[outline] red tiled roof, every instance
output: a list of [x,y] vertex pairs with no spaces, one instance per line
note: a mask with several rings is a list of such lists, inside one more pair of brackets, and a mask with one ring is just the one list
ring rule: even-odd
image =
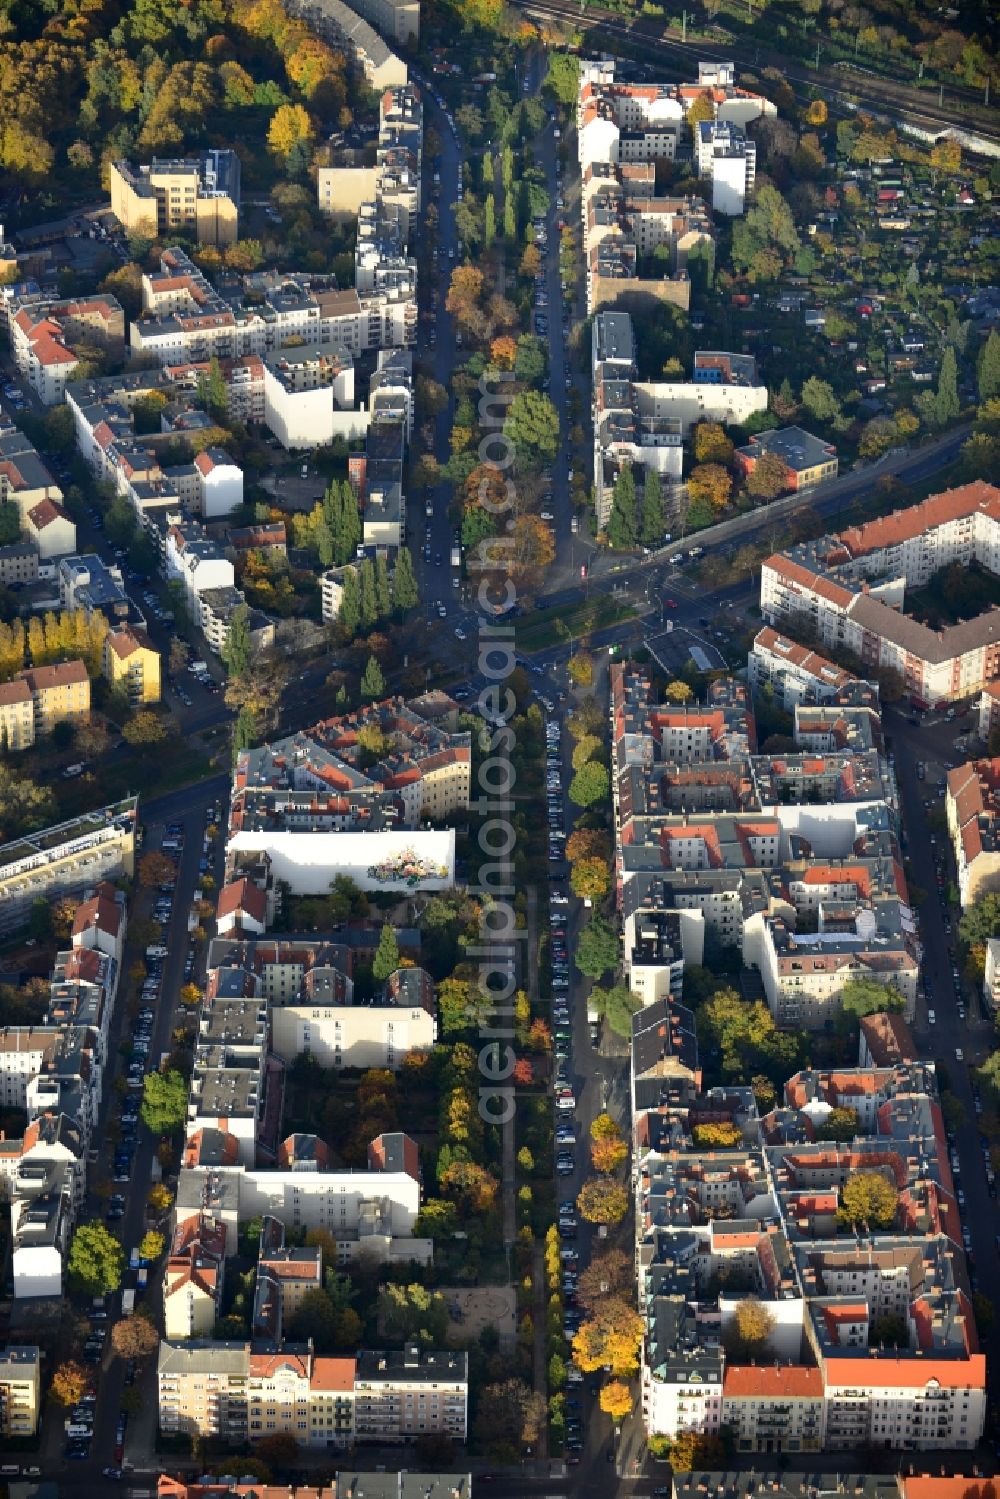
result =
[[224,886],[219,895],[217,913],[219,917],[230,915],[241,910],[263,924],[266,916],[266,893],[246,877]]
[[818,1400],[823,1398],[823,1376],[818,1368],[798,1366],[786,1367],[730,1366],[725,1369],[723,1384],[723,1397],[729,1399],[752,1398],[801,1398]]

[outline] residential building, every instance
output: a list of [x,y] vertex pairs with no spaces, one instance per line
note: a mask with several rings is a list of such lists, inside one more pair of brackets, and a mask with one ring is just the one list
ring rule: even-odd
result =
[[122,307],[113,296],[101,295],[85,301],[33,298],[11,308],[8,324],[12,354],[19,373],[31,385],[43,405],[55,405],[63,399],[67,380],[80,361],[77,348],[84,343],[99,344],[120,355],[124,348],[124,316]]
[[465,1352],[429,1350],[408,1344],[403,1350],[363,1351],[358,1355],[355,1376],[355,1426],[357,1441],[409,1442],[428,1432],[439,1432],[460,1443],[466,1439],[468,1415],[468,1356]]
[[748,661],[748,679],[752,690],[757,693],[766,685],[773,687],[776,698],[785,712],[794,712],[798,706],[832,702],[845,705],[853,699],[864,697],[875,707],[878,702],[878,684],[873,682],[862,682],[815,651],[801,645],[770,627],[765,627],[756,634]]
[[[378,1471],[368,1472],[341,1469],[334,1472],[329,1486],[296,1489],[268,1484],[268,1499],[472,1499],[472,1477],[471,1473],[386,1471],[381,1466]],[[190,1483],[160,1474],[156,1499],[257,1499],[259,1484],[256,1479],[236,1480],[228,1476],[217,1480],[208,1478]],[[913,1496],[913,1499],[961,1499],[958,1495],[942,1495]],[[891,1495],[872,1495],[870,1499],[901,1499],[894,1491]]]
[[750,476],[763,453],[768,453],[780,459],[785,468],[785,488],[796,492],[836,478],[838,470],[838,461],[835,447],[798,427],[767,430],[751,437],[749,444],[735,450],[735,460],[743,476]]
[[226,1239],[225,1230],[205,1216],[195,1215],[178,1224],[173,1233],[164,1277],[163,1300],[165,1338],[169,1341],[210,1337],[220,1313],[223,1284]]
[[329,1148],[314,1136],[293,1135],[280,1144],[276,1166],[247,1165],[244,1138],[222,1125],[222,1117],[190,1132],[178,1181],[176,1216],[177,1225],[206,1213],[226,1230],[226,1257],[236,1252],[239,1225],[257,1217],[272,1216],[289,1226],[327,1230],[337,1242],[338,1265],[347,1265],[360,1253],[388,1262],[432,1261],[432,1241],[413,1237],[412,1229],[421,1205],[421,1178],[416,1147],[407,1135],[380,1136],[381,1144],[370,1151],[368,1170],[335,1170],[329,1167]]
[[75,551],[76,545],[76,525],[66,510],[57,501],[45,498],[41,500],[27,511],[24,521],[24,533],[28,544],[34,548],[38,557],[47,561]]
[[34,744],[35,735],[34,705],[31,690],[21,674],[12,680],[0,685],[0,743],[6,751],[18,752]]
[[[643,1414],[650,1434],[732,1431],[739,1453],[853,1450],[860,1440],[889,1448],[923,1451],[975,1447],[984,1419],[984,1368],[967,1297],[957,1206],[931,1064],[903,1063],[896,1066],[798,1073],[786,1084],[784,1104],[761,1120],[749,1087],[685,1093],[683,1088],[636,1122],[637,1255],[640,1310],[648,1322],[642,1369]],[[837,1235],[837,1211],[844,1185],[858,1169],[888,1174],[899,1194],[896,1218],[888,1228]],[[765,1304],[772,1320],[766,1344],[752,1361],[740,1357],[728,1338],[745,1286]],[[846,1145],[815,1138],[834,1109],[854,1110],[858,1135]],[[701,1126],[733,1123],[745,1143],[727,1150],[697,1148]],[[899,1349],[879,1343],[880,1318],[900,1317],[908,1339]],[[735,1277],[742,1290],[727,1292]]]
[[892,1012],[883,1012],[865,1016],[860,1019],[859,1052],[859,1068],[892,1068],[919,1061],[917,1049],[910,1027],[900,1014]]
[[756,146],[747,137],[744,129],[732,120],[699,121],[695,134],[695,156],[698,175],[712,181],[712,210],[727,216],[739,216],[744,213],[754,185],[756,169]]
[[[32,583],[38,580],[40,551],[36,545],[28,541],[23,541],[0,547],[0,584],[7,587]],[[75,527],[73,546],[75,549]]]
[[644,470],[655,470],[667,488],[680,482],[683,462],[683,424],[679,418],[658,415],[655,401],[638,382],[632,318],[624,311],[598,312],[592,324],[592,356],[594,419],[594,471],[595,501],[599,528],[604,529],[610,516],[615,482],[624,466],[635,468],[638,489]]
[[351,443],[364,436],[368,425],[368,412],[355,408],[354,359],[347,350],[306,347],[285,349],[264,358],[264,422],[285,449],[305,449],[329,445],[337,436]]
[[131,348],[149,354],[185,379],[215,356],[222,365],[231,410],[246,410],[255,420],[263,409],[263,367],[255,362],[268,353],[296,345],[298,338],[311,345],[346,349],[353,354],[372,349],[413,344],[416,332],[416,305],[411,286],[398,295],[390,291],[361,295],[354,289],[337,287],[329,276],[262,272],[249,274],[223,298],[179,246],[163,251],[160,271],[143,277],[143,316],[130,327]]
[[30,833],[0,848],[0,933],[12,932],[25,922],[35,899],[54,900],[63,894],[76,894],[104,879],[113,880],[134,873],[134,861],[137,799],[127,798],[120,802],[101,808],[64,823]]
[[41,1388],[41,1351],[37,1346],[8,1344],[0,1353],[0,1435],[6,1438],[20,1438],[33,1437],[37,1430],[40,1412]]
[[24,682],[32,697],[35,735],[49,735],[58,722],[90,717],[90,681],[84,662],[77,660],[52,665],[31,668],[17,675]]
[[127,625],[119,629],[110,630],[104,642],[102,661],[102,672],[112,690],[124,690],[131,707],[157,703],[161,698],[161,657],[145,631]]
[[396,970],[387,980],[381,995],[375,1002],[354,1000],[353,987],[338,970],[313,967],[306,976],[301,993],[275,1002],[270,1011],[273,1051],[288,1062],[302,1054],[311,1054],[322,1068],[383,1068],[396,1071],[413,1052],[431,1053],[437,1035],[434,983],[424,969],[413,967]]
[[973,906],[983,894],[1000,887],[1000,759],[984,759],[965,763],[948,772],[945,802],[948,830],[954,849],[960,898],[963,907]]
[[[468,734],[437,725],[401,699],[391,699],[315,725],[312,729],[241,754],[235,766],[227,858],[265,855],[274,879],[285,879],[300,892],[326,890],[333,868],[348,871],[368,889],[404,884],[432,889],[448,887],[453,877],[454,830],[428,828],[469,807],[471,756]],[[361,768],[364,757],[358,735],[365,726],[378,726],[387,750],[375,764]]]
[[211,149],[192,159],[155,159],[136,168],[126,161],[111,161],[109,168],[111,211],[127,234],[157,240],[179,232],[203,244],[221,246],[237,242],[241,167],[239,155],[231,149]]
[[105,564],[98,553],[61,557],[57,569],[60,608],[67,611],[82,610],[88,614],[103,613],[112,626],[122,627],[129,622],[133,610],[124,587],[121,571],[118,566]]
[[413,34],[414,23],[419,30],[419,0],[362,0],[356,9],[351,9],[341,0],[291,0],[290,9],[294,15],[308,23],[324,40],[348,51],[371,88],[378,90],[406,85],[408,76],[406,63],[389,46],[374,26],[378,26],[397,41],[402,41]]
[[713,351],[697,351],[694,356],[692,376],[689,381],[636,382],[640,419],[678,422],[685,437],[698,422],[709,421],[730,425],[741,425],[767,407],[767,387],[759,378],[755,360],[752,356]]
[[[75,547],[75,527],[62,506],[62,491],[32,444],[17,428],[10,428],[0,433],[0,503],[17,504],[23,540],[34,547],[36,554],[48,558]],[[33,581],[16,575],[11,581]]]
[[331,1451],[360,1442],[402,1442],[435,1432],[464,1442],[467,1432],[468,1355],[409,1347],[402,1351],[362,1352],[356,1357],[318,1357],[305,1347],[286,1346],[278,1351],[257,1352],[251,1343],[217,1343],[194,1340],[182,1344],[161,1343],[158,1360],[159,1428],[164,1432],[251,1443],[278,1432],[289,1432],[305,1450]]
[[818,639],[821,648],[838,648],[860,658],[866,670],[897,672],[906,693],[920,707],[973,696],[1000,676],[1000,618],[994,610],[936,631],[904,612],[906,586],[919,587],[943,565],[977,563],[987,571],[1000,572],[1000,489],[978,481],[931,497],[920,504],[858,527],[795,546],[766,560],[761,569],[761,611],[771,625],[801,617]]
[[986,945],[983,987],[984,997],[993,1011],[1000,1010],[1000,939],[990,939]]

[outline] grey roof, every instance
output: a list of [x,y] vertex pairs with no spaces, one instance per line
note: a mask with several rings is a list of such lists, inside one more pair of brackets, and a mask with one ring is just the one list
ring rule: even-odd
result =
[[182,1344],[160,1343],[157,1367],[158,1375],[172,1375],[185,1376],[202,1372],[215,1374],[246,1375],[249,1365],[249,1344],[244,1342],[204,1340],[188,1340]]

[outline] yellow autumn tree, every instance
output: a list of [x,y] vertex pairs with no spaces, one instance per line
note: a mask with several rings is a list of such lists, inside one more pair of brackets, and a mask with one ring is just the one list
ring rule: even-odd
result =
[[308,145],[313,140],[313,125],[310,115],[302,106],[297,105],[281,105],[275,112],[268,129],[268,138],[269,146],[276,155],[286,158],[293,148],[301,143]]
[[585,1372],[594,1372],[609,1365],[612,1375],[626,1378],[638,1370],[638,1357],[645,1328],[644,1320],[622,1297],[608,1296],[596,1309],[591,1317],[583,1323],[573,1340],[573,1356],[578,1367]]
[[632,1411],[633,1401],[629,1385],[621,1380],[611,1380],[601,1388],[599,1399],[600,1408],[616,1422],[624,1420]]

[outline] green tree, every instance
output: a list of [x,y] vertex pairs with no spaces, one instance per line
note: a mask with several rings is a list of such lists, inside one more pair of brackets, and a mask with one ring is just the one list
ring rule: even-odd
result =
[[544,377],[547,366],[546,349],[541,339],[534,335],[525,334],[518,337],[514,368],[515,377],[518,381],[530,384],[536,383]]
[[377,613],[380,620],[387,618],[391,610],[391,590],[387,563],[384,557],[378,556],[375,563],[374,578],[375,596]]
[[154,1135],[170,1135],[179,1131],[183,1125],[186,1117],[188,1090],[187,1080],[181,1072],[172,1069],[165,1072],[152,1072],[145,1076],[141,1116],[144,1124]]
[[287,1335],[299,1342],[312,1338],[317,1353],[327,1355],[335,1352],[338,1348],[339,1312],[324,1289],[316,1288],[305,1293],[288,1323]]
[[660,476],[658,470],[651,466],[646,468],[642,508],[642,519],[640,539],[644,545],[657,546],[662,540],[665,532],[665,515]]
[[841,994],[841,1015],[857,1021],[863,1016],[885,1011],[901,1013],[905,1007],[903,996],[892,986],[883,985],[875,979],[862,977],[846,982]]
[[361,625],[366,631],[371,630],[378,620],[379,614],[375,570],[371,559],[366,558],[362,561],[359,571],[359,586]]
[[617,970],[619,961],[619,942],[617,932],[603,916],[595,913],[580,932],[574,960],[579,971],[592,978],[599,979],[605,972]]
[[801,395],[802,405],[812,418],[821,422],[833,421],[840,413],[840,404],[835,395],[832,386],[826,381],[811,375],[803,384]]
[[885,1230],[892,1226],[895,1216],[898,1199],[898,1194],[894,1185],[878,1171],[857,1171],[849,1174],[842,1190],[838,1217],[845,1226],[865,1224],[872,1228]]
[[576,805],[586,808],[606,800],[609,794],[610,778],[608,770],[597,761],[588,761],[577,770],[568,788],[569,799]]
[[241,603],[234,611],[226,638],[219,654],[230,677],[238,679],[245,677],[250,665],[252,654],[252,647],[249,623],[249,608],[246,603]]
[[256,717],[252,710],[244,705],[238,711],[233,723],[231,743],[232,760],[234,765],[243,751],[252,747],[257,739],[258,729]]
[[935,403],[935,412],[938,425],[943,427],[958,417],[960,410],[960,403],[958,391],[957,362],[954,348],[949,345],[944,352],[941,363]]
[[[616,1035],[628,1039],[631,1035],[632,1017],[640,1007],[639,1001],[626,984],[617,984],[608,989],[595,985],[591,988],[587,1002],[588,1010],[592,1009],[605,1020]],[[617,942],[615,956],[617,960]]]
[[67,1265],[70,1284],[77,1292],[92,1296],[104,1295],[119,1289],[124,1267],[124,1252],[122,1247],[101,1222],[80,1224],[76,1229],[71,1242]]
[[557,410],[548,396],[536,390],[520,390],[512,401],[505,425],[505,431],[521,460],[529,464],[549,462],[556,458],[559,442],[559,419]]
[[850,1108],[834,1107],[816,1127],[816,1139],[846,1143],[851,1141],[860,1133],[859,1118],[856,1110]]
[[378,945],[373,961],[372,969],[373,977],[380,982],[384,982],[399,966],[399,949],[394,929],[389,923],[385,923],[382,928]]
[[366,665],[361,684],[361,692],[362,698],[368,701],[374,701],[383,697],[385,692],[385,683],[383,673],[375,656],[370,656]]
[[225,378],[218,358],[214,355],[210,360],[208,370],[199,378],[198,387],[199,397],[214,420],[220,425],[224,425],[228,412],[228,393]]
[[635,481],[631,464],[625,464],[620,470],[613,487],[612,506],[607,526],[607,535],[610,543],[615,549],[625,550],[634,548],[639,534],[639,520],[637,506]]
[[419,593],[413,565],[412,554],[408,548],[402,547],[398,553],[392,579],[392,599],[395,610],[402,616],[419,604]]
[[548,70],[542,87],[554,96],[557,101],[567,108],[575,107],[579,86],[579,61],[577,57],[569,53],[550,51],[548,55]]
[[985,402],[1000,395],[1000,336],[996,329],[992,329],[983,346],[977,363],[977,383],[980,402]]
[[359,628],[361,620],[360,593],[358,575],[356,569],[349,567],[344,570],[342,581],[342,590],[340,608],[337,621],[349,637],[353,637]]
[[986,942],[1000,934],[1000,892],[987,892],[965,911],[959,921],[959,932],[964,943],[969,947]]

